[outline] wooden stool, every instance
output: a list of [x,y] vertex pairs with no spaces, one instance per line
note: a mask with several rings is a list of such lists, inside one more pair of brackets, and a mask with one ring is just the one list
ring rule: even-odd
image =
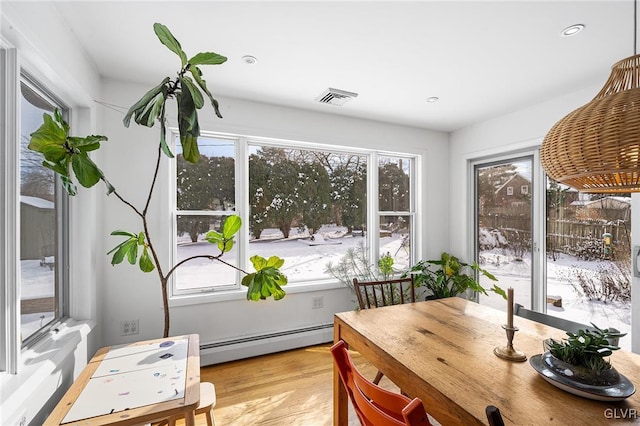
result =
[[[196,416],[205,413],[208,426],[214,426],[215,422],[213,413],[213,409],[216,404],[216,397],[215,388],[213,384],[209,382],[200,382],[200,401],[195,413]],[[181,416],[175,416],[161,422],[156,426],[165,426],[163,425],[175,426],[178,419],[184,418]]]

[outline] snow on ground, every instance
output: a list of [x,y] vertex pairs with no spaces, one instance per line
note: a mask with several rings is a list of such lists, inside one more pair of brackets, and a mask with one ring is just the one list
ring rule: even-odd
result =
[[[46,265],[41,265],[40,260],[23,260],[21,263],[21,299],[27,299],[49,297],[54,297],[55,277],[55,271]],[[21,315],[21,331],[23,338],[26,338],[53,319],[53,312]]]
[[[277,255],[286,260],[282,272],[297,279],[331,278],[324,272],[328,262],[337,263],[348,249],[366,241],[363,237],[346,234],[344,228],[328,226],[317,231],[328,244],[311,245],[308,234],[293,228],[289,239],[282,239],[282,234],[276,230],[266,230],[260,240],[253,240],[249,245],[249,256],[257,254],[263,257]],[[556,261],[547,259],[547,295],[562,296],[562,308],[547,304],[547,313],[589,325],[592,321],[601,328],[612,327],[629,334],[620,340],[620,346],[630,350],[631,344],[630,328],[631,320],[631,303],[589,301],[579,296],[569,282],[572,268],[596,270],[599,262],[581,261],[573,257],[561,254]],[[515,302],[530,307],[531,287],[531,261],[528,257],[520,261],[499,251],[484,251],[482,266],[498,278],[497,284],[504,289],[514,287]],[[179,267],[177,274],[179,287],[213,287],[233,284],[235,280],[234,270],[217,262],[206,260],[196,260]],[[22,273],[22,298],[50,297],[54,295],[54,271],[45,266],[40,266],[39,260],[21,261]],[[408,266],[404,235],[394,234],[389,237],[381,237],[381,253],[389,253],[397,259],[394,267],[400,270]],[[179,259],[202,254],[218,254],[216,247],[206,242],[193,243],[183,238],[178,250]],[[52,319],[52,313],[23,315],[22,320],[22,332],[25,337]],[[480,297],[481,303],[506,311],[506,304],[502,298],[493,295]],[[224,255],[223,260],[230,262],[235,258],[236,248]],[[491,287],[493,283],[484,278],[481,282],[485,287]]]
[[[584,261],[568,255],[559,254],[557,260],[547,259],[547,295],[562,296],[562,307],[556,307],[551,304],[547,304],[547,313],[587,325],[593,323],[601,328],[615,328],[628,334],[620,339],[620,347],[631,350],[631,303],[590,301],[579,295],[571,284],[572,278],[571,269],[578,269],[596,271],[605,261]],[[480,266],[495,275],[498,280],[497,285],[504,289],[513,286],[515,302],[527,307],[531,306],[531,261],[529,256],[520,261],[515,260],[513,256],[503,254],[499,251],[482,251],[484,263]],[[503,298],[490,293],[490,297],[481,295],[480,303],[484,304],[506,311],[506,304]],[[485,288],[491,287],[493,282],[484,278],[481,282]]]
[[[281,231],[268,229],[263,232],[260,240],[252,240],[249,245],[249,256],[258,255],[267,258],[273,255],[277,255],[285,260],[282,271],[285,275],[295,277],[296,281],[324,279],[332,278],[325,271],[327,263],[338,263],[348,249],[357,247],[358,244],[364,244],[366,240],[360,235],[346,234],[345,228],[334,226],[324,226],[315,234],[322,236],[315,241],[325,240],[326,244],[311,244],[310,235],[293,228],[288,239],[283,239]],[[235,274],[232,269],[217,262],[212,262],[204,259],[190,262],[177,270],[178,288],[195,287],[213,287],[233,283]],[[408,268],[408,249],[403,244],[405,240],[402,234],[393,234],[389,237],[381,237],[380,242],[380,253],[389,253],[397,259],[393,266],[400,271]],[[178,260],[200,254],[219,255],[217,248],[205,241],[191,243],[188,239],[178,247]],[[230,252],[225,254],[222,259],[229,262],[236,257],[236,246]],[[247,272],[253,272],[251,264]]]

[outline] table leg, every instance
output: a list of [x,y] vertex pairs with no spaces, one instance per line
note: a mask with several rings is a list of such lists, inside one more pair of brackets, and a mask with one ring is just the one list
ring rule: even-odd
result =
[[185,426],[196,426],[195,419],[195,411],[190,411],[185,413]]
[[[348,423],[348,397],[346,389],[340,378],[337,366],[334,363],[333,372],[333,397],[334,419],[334,426],[346,426]],[[334,323],[334,343],[339,341],[341,337],[340,334],[340,329],[339,325]]]

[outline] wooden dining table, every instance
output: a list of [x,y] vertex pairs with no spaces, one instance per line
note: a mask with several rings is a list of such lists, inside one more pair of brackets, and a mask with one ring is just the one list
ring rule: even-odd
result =
[[[621,401],[598,401],[575,395],[552,385],[540,376],[529,363],[529,357],[543,353],[543,340],[549,338],[561,339],[567,337],[564,331],[516,316],[513,325],[518,328],[513,341],[514,348],[525,353],[528,359],[524,362],[509,361],[494,355],[494,348],[507,346],[506,332],[502,327],[508,319],[505,312],[455,297],[451,298],[340,313],[334,316],[334,341],[344,340],[350,349],[357,351],[410,397],[419,397],[423,402],[427,412],[442,425],[473,425],[488,424],[485,412],[487,405],[499,407],[506,425],[541,425],[546,424],[569,425],[591,425],[610,424],[623,419],[640,422],[640,391]],[[609,357],[612,365],[636,386],[640,386],[640,355],[624,350],[617,350]],[[348,425],[348,395],[334,367],[334,425]]]
[[172,416],[185,416],[185,426],[195,426],[195,413],[200,397],[200,375],[199,336],[194,334],[142,341],[99,349],[57,405],[45,422],[45,426],[113,425],[126,426],[139,425],[167,419]]

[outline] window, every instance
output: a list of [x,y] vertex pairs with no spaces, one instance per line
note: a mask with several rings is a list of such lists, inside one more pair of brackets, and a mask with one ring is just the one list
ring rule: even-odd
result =
[[411,188],[412,161],[408,158],[379,156],[378,165],[378,184],[379,200],[380,256],[391,255],[394,259],[394,268],[399,269],[408,269],[412,264],[411,249],[413,222]]
[[[208,254],[215,255],[219,254],[217,247],[207,242],[204,237],[209,230],[220,230],[226,216],[236,214],[235,191],[236,143],[235,139],[215,138],[200,138],[198,144],[201,156],[197,164],[190,163],[183,159],[180,143],[177,143],[176,174],[176,224],[177,262],[194,255]],[[237,288],[237,278],[234,270],[218,262],[212,262],[206,259],[197,259],[175,270],[175,288],[177,292],[185,292],[195,289],[201,290],[212,289]],[[238,253],[237,246],[223,256],[225,261],[238,266]]]
[[20,265],[21,338],[24,346],[38,337],[65,314],[64,303],[65,296],[67,253],[66,246],[67,212],[65,191],[61,188],[59,179],[53,172],[42,165],[42,157],[27,148],[31,135],[42,123],[43,113],[52,113],[55,107],[62,110],[60,105],[48,96],[27,78],[23,78],[20,86],[21,94],[20,102],[21,110],[20,141],[20,225],[19,229]]
[[[223,259],[244,270],[253,270],[248,259],[256,254],[265,257],[276,255],[285,260],[283,271],[289,279],[289,284],[319,282],[333,279],[326,271],[326,264],[338,262],[349,249],[361,243],[367,247],[374,263],[379,256],[391,255],[396,269],[407,268],[415,258],[413,246],[414,225],[415,156],[380,154],[371,150],[321,147],[304,143],[282,142],[241,136],[212,136],[200,137],[198,142],[202,156],[198,164],[186,164],[178,153],[176,167],[176,260],[215,250],[204,238],[207,230],[220,228],[226,215],[237,214],[242,217],[246,232],[239,234],[233,251],[225,255]],[[174,294],[238,289],[242,276],[227,266],[207,261],[200,264],[196,261],[185,264],[178,268],[174,282]],[[370,179],[369,172],[373,164],[377,179]]]
[[[602,328],[614,327],[627,335],[620,339],[620,346],[627,349],[631,348],[631,199],[629,194],[590,194],[580,192],[545,177],[537,156],[534,151],[530,157],[518,155],[495,158],[492,163],[484,159],[474,164],[475,180],[475,261],[498,278],[498,285],[503,288],[514,287],[515,301],[531,309],[587,325],[593,323]],[[506,200],[499,197],[496,189],[511,179],[519,179],[521,188],[528,190],[526,196]],[[505,310],[504,300],[490,292],[490,296],[479,295],[479,302]],[[484,277],[479,277],[482,285],[489,287],[494,283]]]
[[[515,302],[529,307],[533,296],[532,289],[535,282],[532,267],[534,263],[534,228],[536,224],[532,216],[532,205],[530,197],[523,200],[517,197],[506,200],[498,195],[497,188],[502,188],[505,183],[517,180],[532,182],[534,160],[533,156],[500,159],[489,162],[482,161],[474,164],[475,194],[475,260],[498,279],[497,285],[506,290],[510,287],[514,288]],[[506,309],[504,299],[490,291],[487,296],[479,294],[479,302],[499,309]],[[478,277],[482,286],[490,289],[494,282],[482,275]],[[507,187],[507,193],[513,196],[513,187]]]
[[528,186],[526,185],[522,185],[521,188],[521,194],[523,195],[527,195],[529,193],[528,188]]

